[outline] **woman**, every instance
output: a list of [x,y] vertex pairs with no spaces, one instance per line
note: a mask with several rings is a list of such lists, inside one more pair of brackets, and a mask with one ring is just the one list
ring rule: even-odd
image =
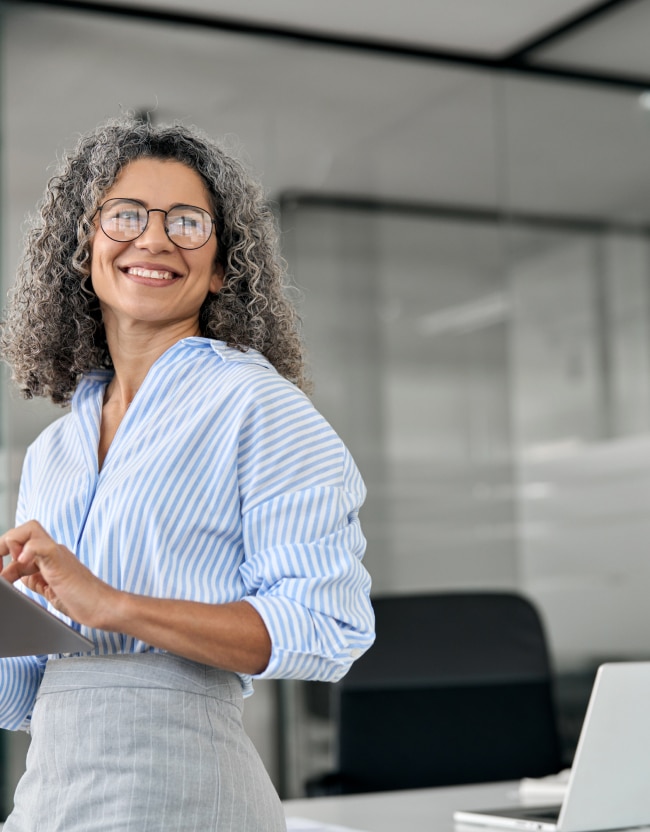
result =
[[0,659],[0,726],[32,732],[28,761],[5,832],[119,830],[284,830],[280,803],[241,725],[242,697],[252,692],[251,677],[337,680],[374,640],[368,576],[361,564],[365,543],[357,521],[365,487],[345,447],[301,390],[306,384],[296,316],[285,295],[273,221],[260,190],[240,165],[198,132],[181,126],[159,127],[127,119],[109,122],[81,139],[48,186],[37,224],[30,233],[2,333],[2,349],[24,394],[72,404],[71,412],[49,426],[28,449],[20,487],[16,527],[0,537],[0,554],[12,556],[2,575],[65,616],[97,645],[91,655]]

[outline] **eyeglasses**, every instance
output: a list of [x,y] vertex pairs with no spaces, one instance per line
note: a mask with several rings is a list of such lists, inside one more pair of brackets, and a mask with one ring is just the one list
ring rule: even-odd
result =
[[98,208],[101,228],[108,237],[117,242],[129,242],[135,240],[144,233],[148,226],[150,213],[157,212],[163,213],[165,218],[164,227],[168,239],[177,246],[184,249],[197,249],[206,244],[210,238],[215,221],[204,209],[194,206],[182,205],[176,206],[168,211],[161,209],[147,209],[143,203],[134,199],[114,198],[108,200]]

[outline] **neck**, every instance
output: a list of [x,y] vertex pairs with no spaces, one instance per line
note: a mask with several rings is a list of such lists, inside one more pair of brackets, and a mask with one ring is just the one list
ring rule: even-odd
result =
[[106,401],[110,401],[125,410],[130,404],[151,367],[163,353],[176,343],[184,338],[200,335],[199,325],[189,326],[185,323],[179,326],[169,326],[159,329],[130,328],[126,329],[111,326],[107,321],[106,332],[108,346],[115,372],[114,377],[107,388]]

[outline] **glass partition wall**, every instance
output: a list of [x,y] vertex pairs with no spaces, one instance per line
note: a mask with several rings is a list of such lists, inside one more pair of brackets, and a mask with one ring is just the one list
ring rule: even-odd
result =
[[[2,293],[12,284],[25,215],[37,202],[59,150],[102,119],[130,109],[160,121],[183,120],[226,140],[262,176],[281,222],[284,253],[298,287],[318,406],[349,445],[367,481],[368,499],[362,514],[375,593],[465,588],[519,588],[537,600],[546,621],[556,665],[563,675],[588,672],[603,657],[646,656],[648,564],[643,545],[649,532],[645,497],[650,483],[649,249],[650,177],[645,176],[649,119],[630,92],[454,67],[426,61],[43,7],[2,4]],[[315,707],[305,686],[265,683],[246,707],[250,731],[284,796],[298,796],[305,778],[333,764],[333,726],[327,706]],[[62,410],[37,402],[21,402],[2,377],[1,471],[3,526],[13,514],[20,466],[27,443]],[[5,779],[17,777],[25,744],[13,737]]]
[[[649,253],[650,179],[647,175],[649,113],[637,91],[514,78],[504,79],[507,210],[560,220],[553,230],[536,227],[531,249],[522,259],[507,255],[514,315],[511,328],[511,379],[513,444],[516,461],[520,587],[534,598],[543,612],[560,681],[559,691],[568,733],[575,738],[589,686],[597,665],[607,659],[647,658],[649,650],[645,636],[650,618],[645,600],[650,574],[646,550],[650,520],[646,496],[649,492],[650,410]],[[516,248],[516,228],[509,229],[509,250]]]
[[515,586],[517,578],[508,380],[507,277],[504,264],[501,226],[469,219],[465,221],[388,204],[364,210],[343,201],[325,206],[294,196],[283,201],[282,220],[286,254],[304,294],[304,317],[315,382],[314,399],[354,451],[370,489],[363,516],[368,542],[368,558],[376,592],[413,592],[460,586]]

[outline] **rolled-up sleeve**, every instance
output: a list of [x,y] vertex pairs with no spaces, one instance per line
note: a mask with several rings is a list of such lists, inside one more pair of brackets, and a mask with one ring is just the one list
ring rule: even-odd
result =
[[[47,661],[47,656],[25,656],[25,657],[0,658],[0,727],[9,730],[29,730],[31,714]],[[31,475],[30,456],[29,451],[22,471],[16,516],[16,525],[22,524],[28,519],[25,507],[30,486]]]
[[355,659],[368,649],[374,641],[374,616],[369,598],[371,579],[362,562],[366,544],[359,522],[359,511],[366,494],[361,475],[340,438],[302,395],[291,403],[259,402],[242,434],[240,461],[243,535],[246,558],[240,570],[249,593],[246,599],[259,612],[271,636],[272,652],[268,667],[257,677],[290,678],[336,681],[342,677]]
[[[28,730],[32,711],[47,662],[47,656],[19,656],[0,659],[0,727],[11,731]],[[18,492],[18,504],[16,510],[16,526],[27,521],[26,504],[31,482],[31,456],[28,450],[22,472]]]

